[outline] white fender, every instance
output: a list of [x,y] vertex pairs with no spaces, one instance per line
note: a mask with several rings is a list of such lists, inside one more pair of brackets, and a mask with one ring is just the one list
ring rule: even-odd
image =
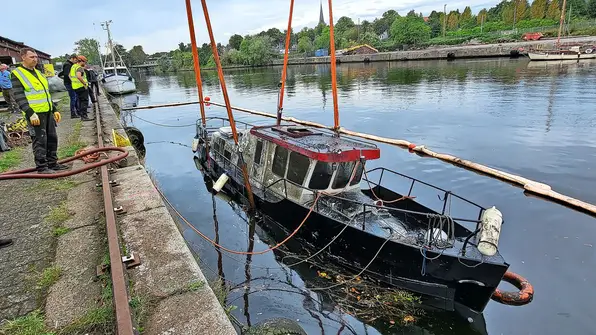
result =
[[493,207],[486,209],[481,216],[481,225],[479,242],[477,248],[483,255],[492,256],[496,254],[498,247],[498,242],[499,240],[502,222],[502,213],[493,206]]

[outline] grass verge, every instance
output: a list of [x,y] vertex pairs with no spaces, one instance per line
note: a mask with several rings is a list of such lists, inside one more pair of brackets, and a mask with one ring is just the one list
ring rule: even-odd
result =
[[51,224],[55,227],[59,227],[63,223],[69,219],[71,215],[66,206],[66,202],[62,202],[61,204],[56,207],[52,208],[48,214],[45,218],[45,221],[50,224]]
[[56,266],[52,266],[43,270],[38,280],[36,285],[37,289],[42,290],[46,290],[50,287],[57,282],[61,275],[61,269]]
[[28,190],[31,191],[42,191],[46,190],[61,191],[67,191],[72,189],[78,185],[78,183],[68,179],[69,178],[49,179],[44,179],[40,180],[35,184],[31,186]]
[[78,120],[74,125],[72,131],[67,140],[65,144],[59,147],[58,152],[58,158],[63,159],[69,157],[74,156],[75,152],[80,149],[86,147],[85,143],[84,143],[79,140],[82,126],[82,121]]
[[23,316],[11,321],[6,322],[0,329],[0,334],[3,335],[57,335],[54,333],[46,331],[46,328],[44,324],[44,316],[39,310],[35,310],[27,315]]
[[10,170],[20,165],[23,158],[23,150],[20,148],[13,148],[12,150],[4,153],[0,155],[0,173]]

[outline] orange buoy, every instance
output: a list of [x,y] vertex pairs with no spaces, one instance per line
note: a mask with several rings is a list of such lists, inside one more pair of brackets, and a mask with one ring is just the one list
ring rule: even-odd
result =
[[210,97],[208,96],[204,98],[205,104],[206,106],[210,106]]
[[503,280],[513,285],[519,289],[519,292],[502,291],[497,288],[494,292],[491,298],[493,300],[503,304],[510,305],[519,306],[524,305],[529,303],[533,300],[534,292],[533,286],[529,282],[528,280],[521,276],[511,271],[507,271],[503,277]]

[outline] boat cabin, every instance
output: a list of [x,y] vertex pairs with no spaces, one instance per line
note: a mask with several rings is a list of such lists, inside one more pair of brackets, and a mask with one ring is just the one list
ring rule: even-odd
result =
[[[380,150],[375,145],[346,136],[338,136],[333,132],[316,128],[293,125],[282,125],[280,126],[258,126],[238,132],[239,144],[253,187],[264,191],[269,190],[278,195],[282,195],[298,203],[305,203],[313,199],[313,190],[334,194],[358,189],[363,174],[365,161],[380,158]],[[211,138],[213,157],[225,166],[229,164],[235,165],[239,163],[230,127],[221,127]],[[233,172],[237,180],[237,172]]]

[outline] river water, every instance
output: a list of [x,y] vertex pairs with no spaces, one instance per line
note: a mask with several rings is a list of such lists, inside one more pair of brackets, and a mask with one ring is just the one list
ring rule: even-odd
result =
[[[596,204],[596,62],[568,63],[530,63],[526,60],[472,60],[351,64],[338,66],[340,125],[352,130],[403,139],[551,185],[556,191]],[[338,310],[334,301],[305,289],[305,285],[317,279],[316,268],[305,267],[291,270],[280,263],[282,255],[270,253],[251,257],[222,254],[182,222],[180,228],[189,245],[199,256],[204,273],[210,280],[222,275],[229,284],[237,286],[227,295],[226,304],[238,307],[231,312],[243,324],[253,324],[275,316],[296,319],[309,334],[518,334],[596,334],[593,305],[596,299],[596,219],[581,213],[525,194],[520,188],[429,158],[422,158],[396,147],[381,144],[381,159],[367,163],[368,168],[383,166],[450,190],[485,206],[494,205],[502,211],[505,220],[498,249],[513,271],[527,278],[534,285],[535,297],[530,305],[515,307],[490,302],[485,311],[486,329],[478,330],[450,314],[432,314],[412,326],[400,327],[384,322],[367,323]],[[123,113],[123,119],[143,132],[146,146],[146,165],[172,203],[197,228],[214,238],[217,227],[220,244],[231,249],[246,250],[250,233],[244,212],[207,192],[202,174],[195,167],[189,146],[195,133],[193,127],[163,127],[138,119],[171,126],[192,125],[199,117],[198,105]],[[326,64],[289,67],[284,114],[332,126],[333,116],[330,69]],[[232,105],[275,113],[281,67],[226,71],[225,77]],[[193,73],[160,75],[136,74],[139,92],[123,98],[123,103],[145,105],[198,100]],[[214,101],[223,102],[216,72],[203,72],[205,94]],[[257,225],[254,250],[264,250],[267,234]],[[236,112],[236,119],[264,124],[272,121]],[[213,106],[206,109],[209,116],[224,116],[225,109]]]

